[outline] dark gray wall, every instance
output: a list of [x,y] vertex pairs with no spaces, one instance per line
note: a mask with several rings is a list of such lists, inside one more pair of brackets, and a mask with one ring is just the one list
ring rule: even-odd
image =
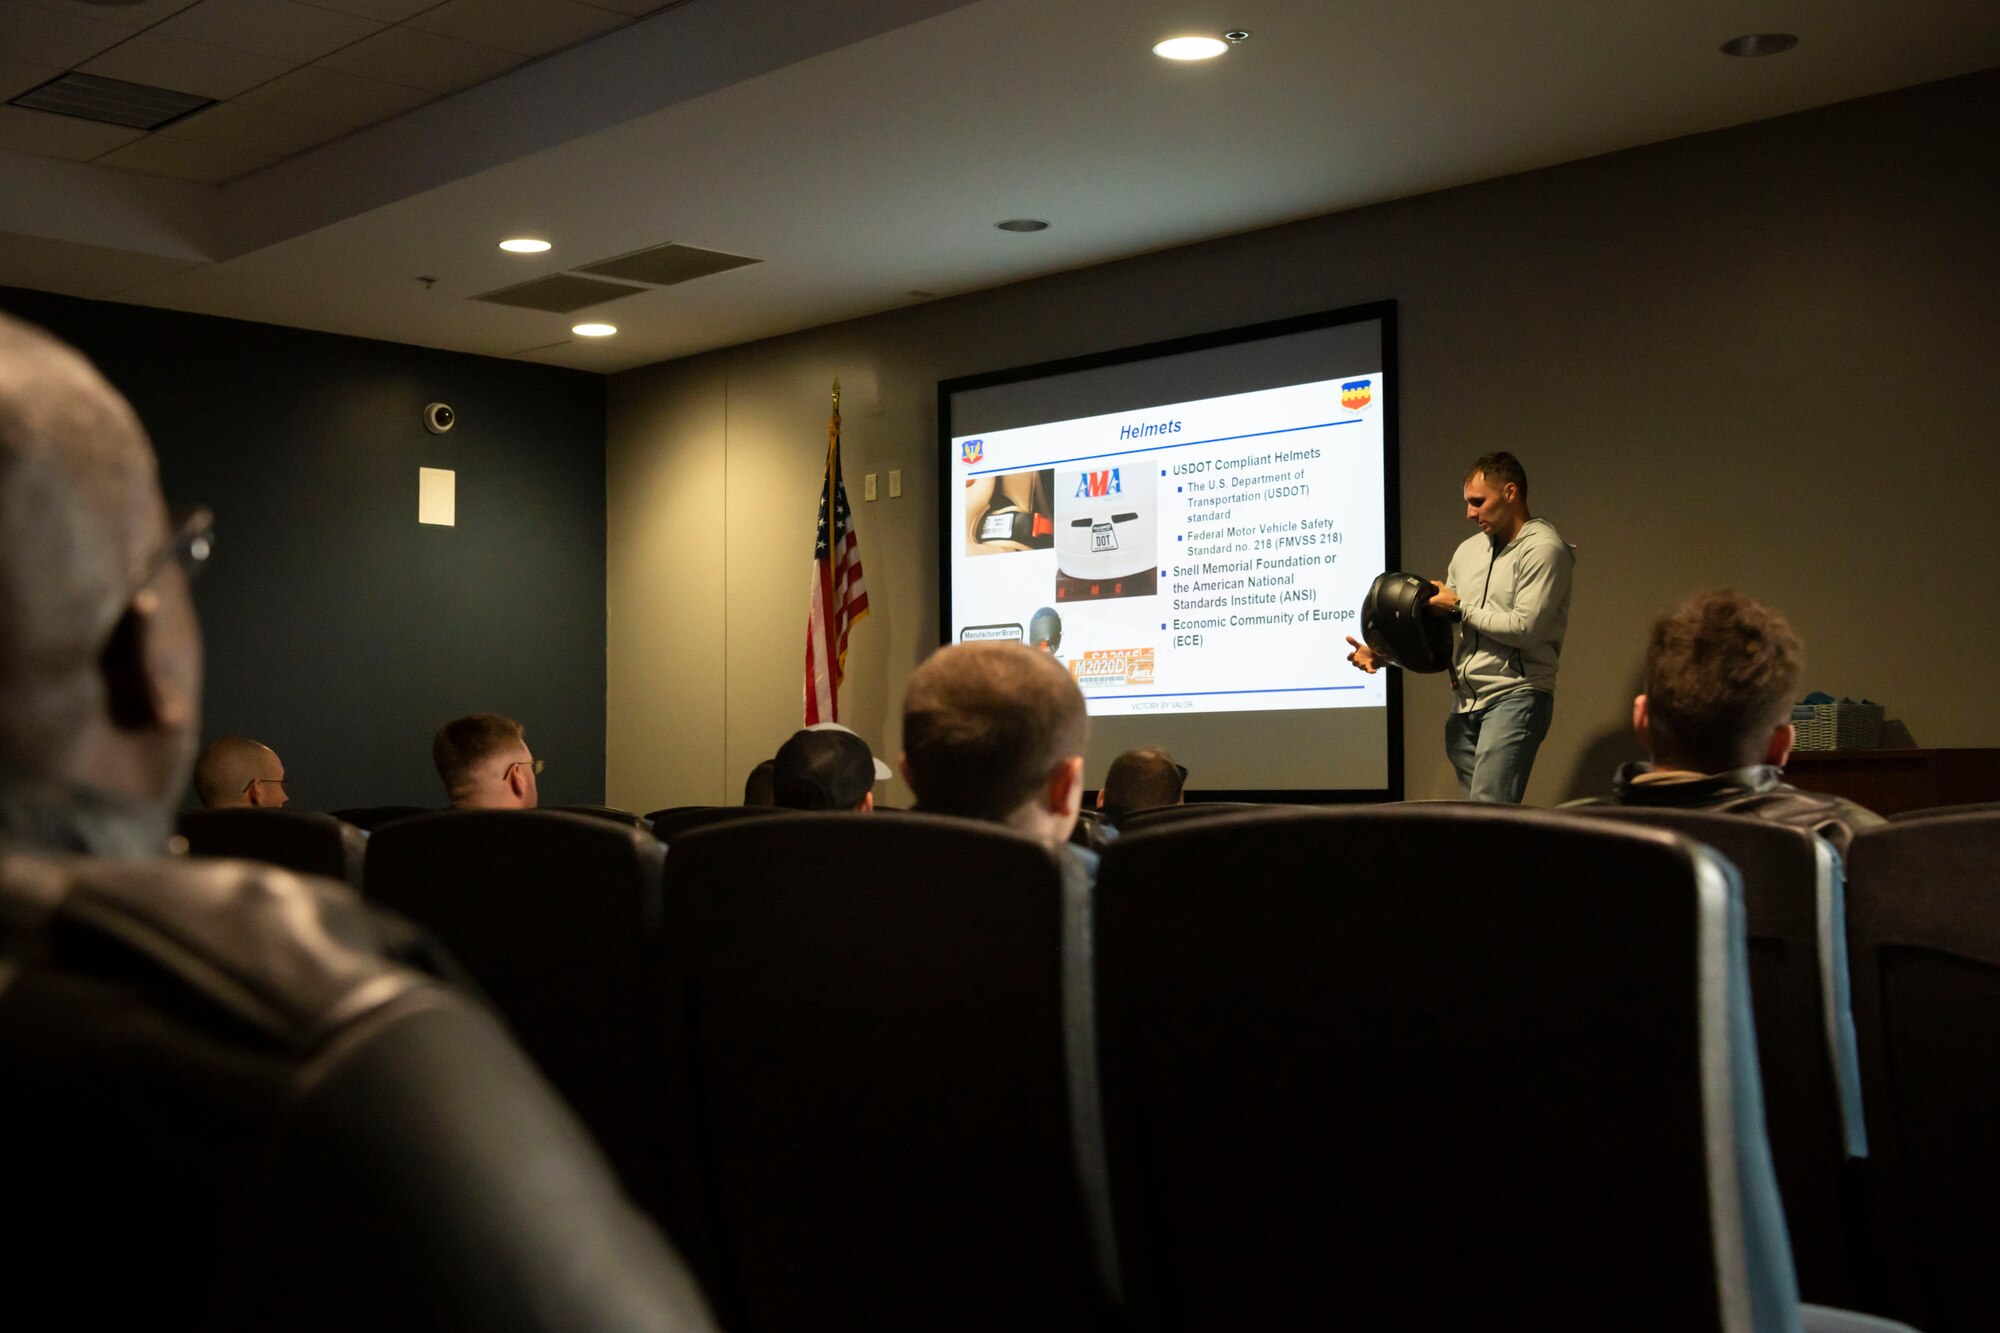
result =
[[[299,808],[443,801],[428,755],[431,732],[447,717],[487,709],[522,720],[533,752],[549,762],[541,787],[544,804],[600,801],[603,793],[605,702],[605,500],[603,379],[587,373],[203,316],[0,288],[0,309],[40,324],[83,350],[132,401],[154,438],[169,504],[206,504],[217,513],[217,552],[195,591],[208,645],[203,737],[242,732],[271,744],[286,762]],[[417,524],[417,470],[421,465],[457,471],[457,527]],[[452,404],[460,424],[443,438],[424,431],[420,412],[432,400]]]

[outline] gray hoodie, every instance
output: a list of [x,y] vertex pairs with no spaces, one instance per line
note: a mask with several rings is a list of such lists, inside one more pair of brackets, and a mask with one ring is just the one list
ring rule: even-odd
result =
[[1454,712],[1482,709],[1523,688],[1554,693],[1558,662],[1568,617],[1575,554],[1546,519],[1530,518],[1507,545],[1497,549],[1483,532],[1467,539],[1453,555],[1445,581],[1459,597],[1464,621],[1458,626],[1453,665]]

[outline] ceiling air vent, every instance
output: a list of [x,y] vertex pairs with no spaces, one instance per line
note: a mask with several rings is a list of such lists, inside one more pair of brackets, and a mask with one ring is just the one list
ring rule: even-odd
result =
[[72,71],[13,98],[10,105],[136,129],[154,130],[212,104],[215,99]]
[[567,274],[557,274],[489,292],[472,298],[479,301],[552,313],[568,313],[605,302],[643,292],[645,288],[598,281]]
[[757,259],[684,245],[668,243],[582,267],[580,271],[597,275],[659,286],[673,285],[693,279],[761,262]]

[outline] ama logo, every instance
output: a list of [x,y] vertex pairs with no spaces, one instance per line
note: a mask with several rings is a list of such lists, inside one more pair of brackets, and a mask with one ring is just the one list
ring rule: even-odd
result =
[[1368,404],[1372,399],[1372,380],[1362,379],[1343,383],[1341,387],[1341,401],[1343,406],[1351,410],[1358,410]]
[[1084,472],[1079,474],[1077,489],[1074,498],[1079,499],[1099,498],[1122,493],[1120,469],[1114,468],[1106,471]]
[[975,438],[963,441],[961,448],[963,462],[968,465],[977,464],[983,460],[983,438]]

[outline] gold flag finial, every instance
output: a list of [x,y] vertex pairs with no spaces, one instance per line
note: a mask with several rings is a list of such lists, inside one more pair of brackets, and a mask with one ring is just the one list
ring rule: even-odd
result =
[[837,410],[839,406],[840,396],[840,384],[837,375],[832,382],[832,405]]

